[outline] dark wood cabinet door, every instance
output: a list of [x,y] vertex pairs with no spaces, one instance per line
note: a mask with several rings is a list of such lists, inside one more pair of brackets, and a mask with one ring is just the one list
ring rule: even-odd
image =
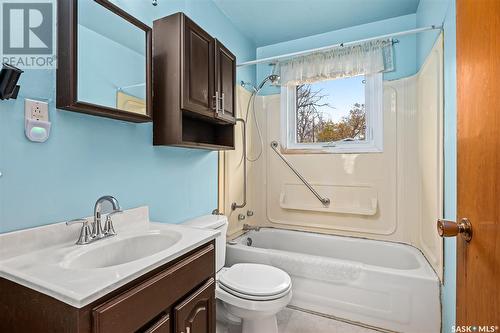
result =
[[214,265],[214,246],[210,244],[166,269],[158,273],[114,297],[92,308],[93,333],[133,332],[143,327],[161,314],[166,314],[166,310],[191,293],[192,289],[211,277],[215,270]]
[[184,25],[183,52],[181,61],[183,62],[183,71],[181,81],[181,109],[209,117],[214,117],[215,111],[215,79],[214,75],[215,51],[215,39],[212,37],[188,18],[184,16]]
[[171,332],[170,327],[171,323],[169,314],[165,314],[162,316],[147,329],[143,331],[145,332],[143,333],[169,333]]
[[215,114],[217,118],[231,123],[235,123],[236,111],[236,100],[235,96],[236,74],[236,58],[224,45],[217,41],[216,44],[216,56],[215,54],[216,64],[215,69],[216,73],[217,91],[219,92],[220,102],[220,111]]
[[215,333],[215,283],[213,277],[174,309],[174,325],[176,333]]

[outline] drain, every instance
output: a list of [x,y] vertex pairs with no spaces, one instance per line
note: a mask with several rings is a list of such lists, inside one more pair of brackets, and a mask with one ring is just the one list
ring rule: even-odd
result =
[[252,240],[249,236],[246,241],[247,246],[251,246],[252,244]]

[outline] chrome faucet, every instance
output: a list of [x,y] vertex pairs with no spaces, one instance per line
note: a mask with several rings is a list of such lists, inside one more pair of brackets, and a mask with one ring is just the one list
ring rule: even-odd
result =
[[[111,219],[110,214],[113,215],[117,213],[121,213],[120,205],[115,197],[107,195],[99,198],[96,202],[94,208],[94,221],[92,224],[92,237],[98,239],[103,238],[107,236],[111,236],[116,234],[113,227]],[[107,202],[111,203],[113,211],[107,216],[106,223],[104,231],[101,223],[101,216],[102,204],[107,201]]]
[[[82,227],[79,238],[75,244],[82,245],[91,243],[97,240],[116,235],[112,221],[112,216],[119,213],[123,213],[117,200],[117,199],[112,196],[107,195],[99,198],[96,202],[94,208],[94,218],[91,228],[87,219],[77,219],[66,222],[66,225],[71,225],[77,223],[82,223]],[[107,202],[111,203],[112,211],[107,214],[105,224],[103,229],[101,221],[102,209],[102,203]]]

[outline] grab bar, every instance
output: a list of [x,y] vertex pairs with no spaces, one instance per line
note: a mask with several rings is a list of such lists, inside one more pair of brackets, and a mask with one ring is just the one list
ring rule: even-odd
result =
[[240,118],[236,118],[236,121],[242,123],[243,139],[243,167],[244,171],[243,188],[243,203],[238,205],[235,201],[231,204],[231,208],[233,211],[239,208],[242,208],[246,206],[247,202],[247,157],[246,152],[247,154],[246,147],[246,123],[244,119]]
[[329,206],[330,202],[330,199],[325,197],[325,198],[320,195],[311,185],[293,166],[281,153],[278,149],[279,145],[277,141],[272,141],[271,143],[271,147],[276,153],[285,163],[295,174],[304,184],[317,198],[324,206]]

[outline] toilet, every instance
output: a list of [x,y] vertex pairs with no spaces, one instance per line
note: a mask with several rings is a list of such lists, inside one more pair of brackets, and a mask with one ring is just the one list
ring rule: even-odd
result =
[[229,267],[224,267],[226,248],[226,234],[228,226],[227,217],[222,215],[206,215],[185,222],[184,225],[197,228],[218,230],[222,233],[216,238],[216,278],[217,320],[235,324],[241,324],[243,333],[278,333],[276,314],[288,305],[292,296],[290,276],[281,269],[267,265],[248,263],[239,263]]

